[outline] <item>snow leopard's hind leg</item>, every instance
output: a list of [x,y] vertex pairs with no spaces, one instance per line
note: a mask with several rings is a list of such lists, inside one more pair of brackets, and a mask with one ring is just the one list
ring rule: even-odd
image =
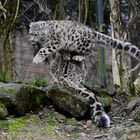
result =
[[66,87],[66,83],[68,88],[69,86],[69,88],[74,90],[77,93],[75,94],[80,94],[78,95],[85,97],[83,98],[89,99],[90,103],[91,118],[95,124],[96,124],[101,127],[109,127],[110,125],[110,119],[109,117],[105,112],[102,105],[97,99],[93,92],[92,92],[88,90],[81,84],[75,83],[70,79],[68,78],[70,77],[65,77],[61,76],[60,79],[61,77],[61,82],[63,82]]
[[86,71],[85,64],[84,62],[79,62],[64,60],[62,58],[58,59],[57,57],[55,64],[55,69],[57,66],[57,73],[55,73],[55,77],[57,77],[57,79],[60,85],[63,85],[67,87],[72,90],[74,90],[76,94],[78,94],[83,97],[89,99],[90,102],[91,118],[98,126],[105,127],[109,127],[110,123],[110,120],[108,116],[105,112],[102,106],[102,105],[97,99],[94,93],[85,88],[82,84],[85,80]]

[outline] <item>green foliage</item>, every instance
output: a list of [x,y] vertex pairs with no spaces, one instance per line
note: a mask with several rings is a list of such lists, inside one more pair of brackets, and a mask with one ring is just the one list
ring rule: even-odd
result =
[[52,130],[54,130],[54,126],[50,125],[47,125],[46,128],[45,128],[42,130],[50,136],[55,136],[57,134]]
[[4,104],[0,103],[0,119],[5,119],[5,118],[8,114],[7,108],[6,108]]
[[55,127],[60,127],[59,123],[58,122],[55,117],[51,114],[46,114],[45,117],[47,119],[47,123],[45,127],[41,129],[43,130],[42,131],[46,133],[51,136],[56,136],[57,135],[54,130]]
[[106,96],[98,97],[99,103],[100,101],[103,106],[105,110],[105,111],[109,112],[111,108],[112,102],[112,98],[110,96],[104,95]]
[[34,89],[35,87],[31,85],[24,85],[23,88],[24,89],[28,92],[31,93],[35,92],[34,91]]
[[4,92],[10,94],[16,94],[16,90],[12,88],[0,88],[0,93]]
[[59,124],[55,117],[53,115],[49,114],[48,113],[45,117],[47,118],[47,122],[51,125],[54,126],[58,126]]
[[9,131],[13,133],[15,133],[20,130],[21,130],[25,127],[24,120],[23,120],[20,118],[16,119],[14,119],[8,120]]
[[68,119],[66,123],[69,125],[76,126],[77,124],[77,123],[76,119],[72,118],[73,119]]
[[35,78],[30,82],[31,85],[39,87],[47,87],[48,85],[48,84],[47,80],[43,79],[39,77]]

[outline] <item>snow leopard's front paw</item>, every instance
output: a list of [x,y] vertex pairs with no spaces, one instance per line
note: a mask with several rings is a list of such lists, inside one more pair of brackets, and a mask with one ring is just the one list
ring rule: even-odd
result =
[[45,60],[45,59],[48,55],[46,48],[41,48],[34,58],[33,60],[34,61],[32,62],[37,64]]

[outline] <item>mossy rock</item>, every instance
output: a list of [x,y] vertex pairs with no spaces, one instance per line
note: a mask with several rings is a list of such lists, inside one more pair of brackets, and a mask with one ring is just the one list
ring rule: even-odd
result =
[[[0,90],[0,102],[2,102],[5,106],[9,107],[14,105],[15,103],[15,101],[16,93],[13,93],[13,92],[12,89],[8,89],[2,88]],[[11,90],[12,92],[10,92]]]
[[5,119],[6,116],[8,116],[8,111],[4,104],[0,103],[0,119]]
[[97,95],[95,96],[100,96],[109,95],[109,91],[105,88],[100,86],[100,85],[95,84],[92,82],[86,82],[88,83],[84,83],[84,86],[90,90],[94,93]]
[[68,112],[70,114],[75,117],[80,117],[84,116],[87,112],[89,108],[89,100],[86,99],[82,97],[72,93],[68,90],[64,88],[61,87],[57,88],[53,87],[49,89],[47,95],[53,102],[54,105],[62,111]]
[[15,109],[16,103],[16,96],[19,91],[20,91],[20,87],[22,86],[21,84],[13,83],[4,83],[0,82],[0,102],[4,104],[6,107],[9,113],[10,114],[14,114],[16,113]]
[[39,111],[40,107],[40,105],[44,105],[46,102],[46,93],[42,90],[37,87],[29,85],[23,85],[20,90],[16,97],[16,109],[19,115],[25,115],[27,113],[32,112],[30,111],[37,113]]

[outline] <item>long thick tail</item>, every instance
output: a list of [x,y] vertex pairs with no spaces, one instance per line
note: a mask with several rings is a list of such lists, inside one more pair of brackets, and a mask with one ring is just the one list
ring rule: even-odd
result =
[[113,39],[112,37],[106,35],[99,32],[94,31],[96,32],[94,32],[96,43],[97,43],[102,46],[105,47],[103,46],[108,47],[110,47],[120,50],[124,51],[125,53],[131,56],[139,61],[140,61],[140,49],[138,48],[134,45],[128,42],[121,41],[117,39]]

